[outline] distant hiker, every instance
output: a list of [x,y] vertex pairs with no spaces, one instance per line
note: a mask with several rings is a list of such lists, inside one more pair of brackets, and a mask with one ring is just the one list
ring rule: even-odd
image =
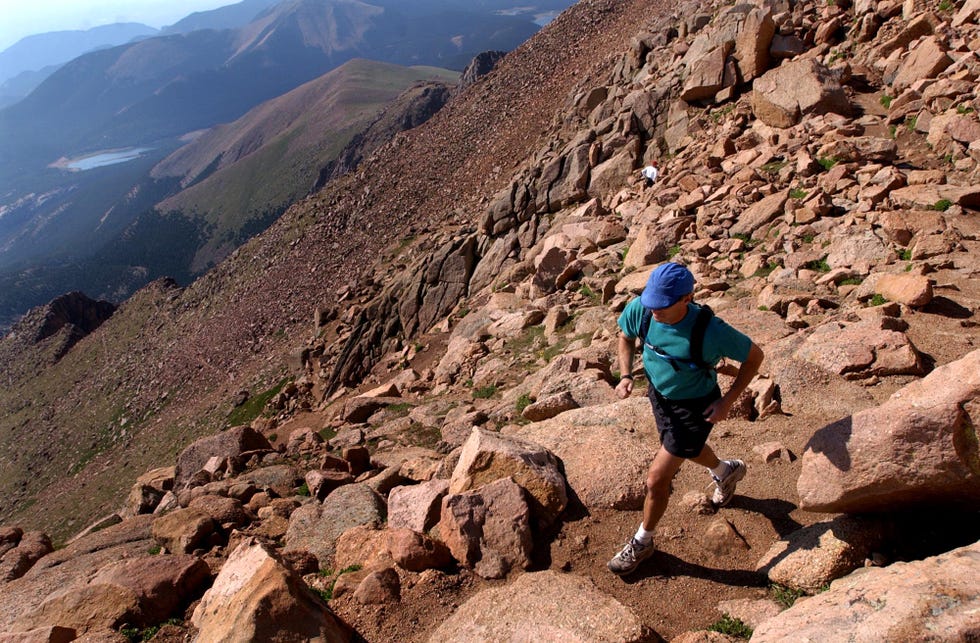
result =
[[[626,399],[633,391],[633,364],[636,339],[642,338],[642,362],[649,385],[648,394],[662,444],[648,471],[642,522],[636,534],[608,564],[609,570],[620,575],[630,573],[655,551],[652,539],[654,529],[667,507],[671,491],[671,480],[686,459],[708,468],[716,487],[712,500],[717,507],[725,506],[733,497],[736,485],[746,474],[747,467],[742,460],[720,460],[706,442],[713,425],[727,418],[733,405],[757,373],[764,358],[763,352],[751,339],[712,314],[709,307],[693,304],[694,277],[687,268],[675,263],[665,263],[652,272],[641,295],[628,304],[617,321],[621,331],[618,344],[618,361],[622,376],[616,388],[618,397]],[[720,393],[715,367],[723,356],[741,364],[725,371],[734,375],[735,380],[725,395]]]
[[651,164],[645,167],[641,171],[641,175],[645,182],[645,187],[652,187],[659,175],[659,169],[657,161],[652,161]]

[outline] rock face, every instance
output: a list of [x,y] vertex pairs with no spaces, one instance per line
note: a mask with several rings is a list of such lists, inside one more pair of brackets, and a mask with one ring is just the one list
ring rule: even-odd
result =
[[345,531],[359,525],[380,524],[384,522],[386,514],[385,500],[364,483],[342,486],[328,496],[322,505],[316,502],[310,502],[293,512],[285,538],[285,551],[308,551],[316,556],[322,569],[328,567],[336,546],[336,541]]
[[752,642],[850,640],[854,641],[917,640],[968,641],[980,634],[980,623],[976,617],[980,604],[980,542],[925,560],[907,563],[896,563],[885,568],[866,568],[832,583],[829,590],[802,601],[756,628],[752,637]]
[[773,127],[786,128],[793,126],[805,115],[829,113],[850,114],[851,107],[846,95],[838,82],[826,67],[810,58],[787,63],[768,72],[753,82],[752,105],[756,118]]
[[466,493],[450,495],[443,498],[439,533],[454,557],[463,565],[472,568],[484,578],[502,578],[517,566],[526,569],[530,566],[533,544],[529,510],[524,490],[509,478],[503,478]]
[[343,642],[351,640],[351,631],[331,611],[328,607],[311,593],[303,581],[279,561],[265,546],[251,539],[246,539],[232,552],[212,586],[205,594],[192,616],[192,622],[199,630],[198,640],[222,642],[280,641]]
[[430,635],[429,642],[453,641],[459,643],[490,643],[494,641],[602,641],[627,643],[650,640],[650,634],[633,612],[611,597],[603,593],[590,580],[571,574],[563,574],[548,570],[521,576],[510,586],[484,590],[470,599]]
[[450,483],[449,493],[456,494],[476,488],[502,478],[510,477],[528,493],[537,518],[544,524],[551,524],[564,509],[568,501],[565,481],[552,454],[541,446],[519,438],[507,437],[475,427],[464,446]]
[[918,504],[962,504],[973,507],[980,498],[980,455],[977,450],[977,400],[980,395],[980,351],[973,351],[962,359],[937,369],[923,379],[907,385],[879,407],[861,412],[818,430],[804,451],[798,489],[802,508],[813,511],[840,512],[893,511],[901,507]]

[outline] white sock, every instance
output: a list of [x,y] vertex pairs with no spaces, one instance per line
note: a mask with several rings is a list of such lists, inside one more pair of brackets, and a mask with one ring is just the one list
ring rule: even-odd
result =
[[731,468],[727,461],[721,460],[718,466],[713,469],[708,469],[716,478],[721,479],[727,476],[731,472]]
[[651,544],[654,533],[645,529],[642,523],[641,523],[633,539],[644,545]]

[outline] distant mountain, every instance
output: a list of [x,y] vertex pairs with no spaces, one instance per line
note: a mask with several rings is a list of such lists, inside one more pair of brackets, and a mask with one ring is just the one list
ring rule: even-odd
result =
[[455,8],[462,3],[446,0],[411,3],[370,3],[347,0],[293,0],[278,4],[241,29],[221,31],[203,30],[181,35],[159,37],[82,56],[57,71],[24,100],[0,112],[0,138],[6,142],[0,153],[0,181],[13,168],[37,167],[72,151],[141,144],[234,120],[254,106],[305,83],[357,56],[404,65],[431,65],[460,70],[480,51],[513,49],[539,29],[530,16],[498,15],[497,9]]
[[[289,205],[309,192],[322,166],[332,164],[351,139],[386,117],[402,125],[387,128],[387,137],[423,121],[443,105],[460,74],[447,70],[427,67],[405,67],[358,59],[250,111],[238,121],[215,128],[166,158],[150,172],[163,154],[152,154],[117,168],[101,168],[71,175],[73,181],[56,190],[37,195],[14,207],[0,208],[0,331],[9,326],[26,310],[70,290],[79,290],[119,302],[152,279],[167,275],[185,284],[273,222]],[[412,98],[427,91],[441,93],[441,101],[427,101],[430,110],[420,115]]]
[[[196,274],[218,261],[248,237],[243,232],[265,227],[292,203],[309,192],[324,165],[333,163],[350,140],[379,119],[380,112],[391,113],[403,126],[388,129],[386,141],[399,131],[423,122],[445,103],[460,74],[432,67],[406,67],[361,59],[356,59],[284,95],[260,105],[235,122],[217,127],[169,156],[154,168],[151,176],[157,179],[179,178],[186,189],[162,202],[157,209],[163,212],[177,211],[191,219],[203,219],[209,235],[189,269]],[[423,115],[406,116],[413,98],[428,89],[441,95]]]
[[27,71],[37,71],[50,66],[61,65],[81,55],[97,49],[112,47],[126,43],[136,38],[144,38],[157,34],[158,30],[147,25],[136,23],[118,23],[96,27],[82,31],[58,31],[32,35],[24,38],[0,53],[0,83]]
[[203,29],[209,29],[218,30],[239,28],[249,23],[260,13],[266,9],[280,2],[280,0],[243,0],[243,1],[211,10],[193,13],[174,24],[160,29],[160,35],[166,35],[181,34]]

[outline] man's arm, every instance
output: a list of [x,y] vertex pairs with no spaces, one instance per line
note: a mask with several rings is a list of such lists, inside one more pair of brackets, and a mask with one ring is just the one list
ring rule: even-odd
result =
[[623,377],[632,374],[633,362],[635,351],[635,339],[626,336],[622,331],[619,336],[617,351],[621,378],[615,389],[618,396],[622,399],[630,396],[633,389],[633,381],[632,377]]
[[727,418],[734,403],[747,387],[758,372],[764,357],[764,352],[753,342],[746,359],[739,367],[734,381],[728,391],[718,400],[707,407],[704,413],[707,420],[712,423],[719,423]]

